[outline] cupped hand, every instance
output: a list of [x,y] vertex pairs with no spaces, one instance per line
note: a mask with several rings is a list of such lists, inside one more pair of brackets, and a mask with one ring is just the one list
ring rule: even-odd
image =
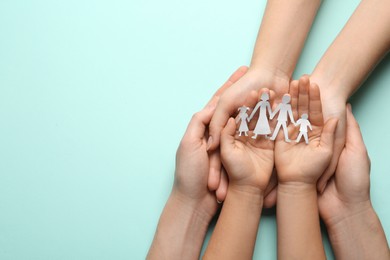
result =
[[[230,117],[236,113],[238,107],[243,105],[250,95],[251,91],[258,91],[262,88],[267,88],[271,90],[275,93],[275,101],[279,102],[284,93],[287,93],[289,88],[289,76],[276,76],[273,72],[266,70],[259,70],[250,68],[245,75],[236,82],[222,95],[217,105],[217,107],[210,124],[209,131],[210,136],[208,142],[209,151],[217,151],[220,141],[221,132]],[[208,183],[210,190],[216,190],[217,197],[219,201],[223,201],[225,198],[227,190],[227,177],[221,173],[221,166],[220,159],[218,156],[218,151],[211,162],[213,166],[210,171],[210,175]]]
[[[210,169],[212,160],[207,151],[207,129],[215,110],[218,101],[222,93],[232,85],[231,81],[227,81],[213,96],[209,102],[201,111],[194,114],[181,141],[176,154],[176,166],[175,179],[172,192],[178,199],[184,201],[185,203],[206,214],[212,216],[216,213],[218,206],[215,194],[208,189],[208,182]],[[239,79],[246,71],[246,67],[241,67],[232,75],[230,79]]]
[[318,203],[320,214],[327,225],[335,224],[346,217],[354,214],[371,206],[370,198],[369,194],[370,180],[369,174],[370,170],[370,161],[359,126],[351,111],[351,106],[348,104],[346,111],[347,118],[346,123],[346,142],[339,159],[335,175],[332,177],[323,193],[319,196]]
[[[227,172],[229,177],[229,186],[231,185],[235,187],[248,188],[248,187],[260,190],[264,194],[270,180],[274,164],[274,142],[261,136],[260,136],[255,139],[252,138],[252,132],[249,130],[249,136],[238,136],[236,130],[236,124],[234,119],[230,118],[225,128],[223,129],[221,137],[221,157],[223,165]],[[251,93],[251,100],[257,100],[258,95],[256,91],[255,91]],[[269,89],[263,89],[262,92],[269,92]]]
[[334,134],[337,124],[337,119],[330,119],[324,125],[319,87],[315,83],[310,84],[308,76],[304,76],[298,81],[293,81],[290,87],[291,103],[294,117],[296,120],[306,113],[312,126],[312,131],[308,130],[309,142],[307,145],[302,139],[298,144],[295,140],[296,139],[300,128],[291,123],[288,127],[289,137],[293,140],[290,142],[286,142],[281,130],[275,142],[275,164],[278,176],[279,183],[287,183],[294,182],[310,184],[316,184],[317,180],[328,166],[332,156],[334,138]]

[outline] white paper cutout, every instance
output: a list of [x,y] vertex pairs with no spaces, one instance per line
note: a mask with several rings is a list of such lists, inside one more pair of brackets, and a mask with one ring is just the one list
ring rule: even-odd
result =
[[311,131],[312,129],[312,127],[308,119],[308,115],[306,114],[302,114],[301,118],[295,123],[295,126],[299,126],[300,124],[300,128],[299,130],[300,132],[296,140],[297,144],[298,143],[303,135],[304,138],[307,145],[309,143],[308,136],[308,127]]
[[269,101],[269,97],[268,93],[263,93],[261,97],[261,101],[257,103],[248,120],[250,122],[258,109],[260,108],[258,121],[257,121],[255,129],[253,130],[254,136],[251,138],[256,139],[258,134],[259,135],[265,135],[265,138],[268,138],[268,134],[272,133],[271,132],[267,115],[267,110],[269,115],[273,114],[272,113],[271,107]]
[[291,142],[291,141],[288,136],[287,123],[289,117],[290,121],[295,124],[295,121],[293,117],[291,105],[289,103],[291,99],[289,95],[285,94],[282,99],[282,103],[280,103],[272,114],[270,115],[270,119],[273,119],[275,115],[279,112],[279,115],[277,119],[277,124],[273,134],[270,139],[275,140],[278,133],[280,129],[280,127],[283,127],[284,135],[286,143],[287,142]]
[[246,113],[249,109],[249,107],[243,106],[239,108],[238,109],[239,113],[236,119],[236,125],[241,119],[241,121],[238,132],[239,132],[239,136],[241,136],[243,132],[246,135],[244,136],[248,136],[248,132],[249,130],[248,126],[249,118],[248,114]]

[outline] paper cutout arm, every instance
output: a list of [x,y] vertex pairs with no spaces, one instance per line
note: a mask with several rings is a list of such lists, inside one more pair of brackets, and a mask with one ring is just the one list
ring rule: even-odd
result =
[[267,102],[266,108],[267,108],[269,116],[272,114],[272,110],[269,102]]
[[312,127],[310,122],[308,120],[308,126],[311,131],[312,131]]
[[248,122],[250,122],[258,109],[259,109],[260,105],[260,102],[258,102],[252,112],[248,119]]
[[280,106],[279,104],[277,107],[273,112],[273,113],[270,114],[270,119],[273,119],[275,115],[279,112],[281,107]]
[[288,114],[290,119],[293,124],[295,124],[296,123],[294,119],[291,107],[290,105],[288,109]]
[[299,120],[294,123],[295,126],[299,126],[300,122],[301,124],[301,119],[297,119]]

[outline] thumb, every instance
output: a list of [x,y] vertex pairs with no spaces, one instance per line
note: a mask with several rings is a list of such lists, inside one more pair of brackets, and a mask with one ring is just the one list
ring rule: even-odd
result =
[[338,122],[338,118],[332,118],[328,120],[327,121],[324,126],[321,135],[320,146],[328,147],[332,149],[333,151],[333,146],[335,137],[335,133],[337,126]]

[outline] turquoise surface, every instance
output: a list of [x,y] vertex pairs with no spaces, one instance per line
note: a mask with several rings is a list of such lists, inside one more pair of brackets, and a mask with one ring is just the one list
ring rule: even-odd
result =
[[[173,179],[175,151],[192,114],[201,108],[211,95],[238,66],[249,63],[253,47],[266,1],[243,1],[133,0],[95,1],[1,0],[0,5],[0,259],[144,259],[153,237],[159,216],[169,194]],[[390,95],[390,58],[386,57],[352,100],[354,111],[359,121],[372,161],[371,189],[372,201],[388,237],[390,234],[390,211],[389,206],[390,166],[388,162],[390,143],[389,99]],[[310,72],[358,4],[358,0],[341,1],[331,0],[323,3],[296,70],[295,76]],[[272,212],[262,217],[254,258],[276,259],[276,232],[275,217]],[[333,259],[329,245],[325,240],[328,259]]]

